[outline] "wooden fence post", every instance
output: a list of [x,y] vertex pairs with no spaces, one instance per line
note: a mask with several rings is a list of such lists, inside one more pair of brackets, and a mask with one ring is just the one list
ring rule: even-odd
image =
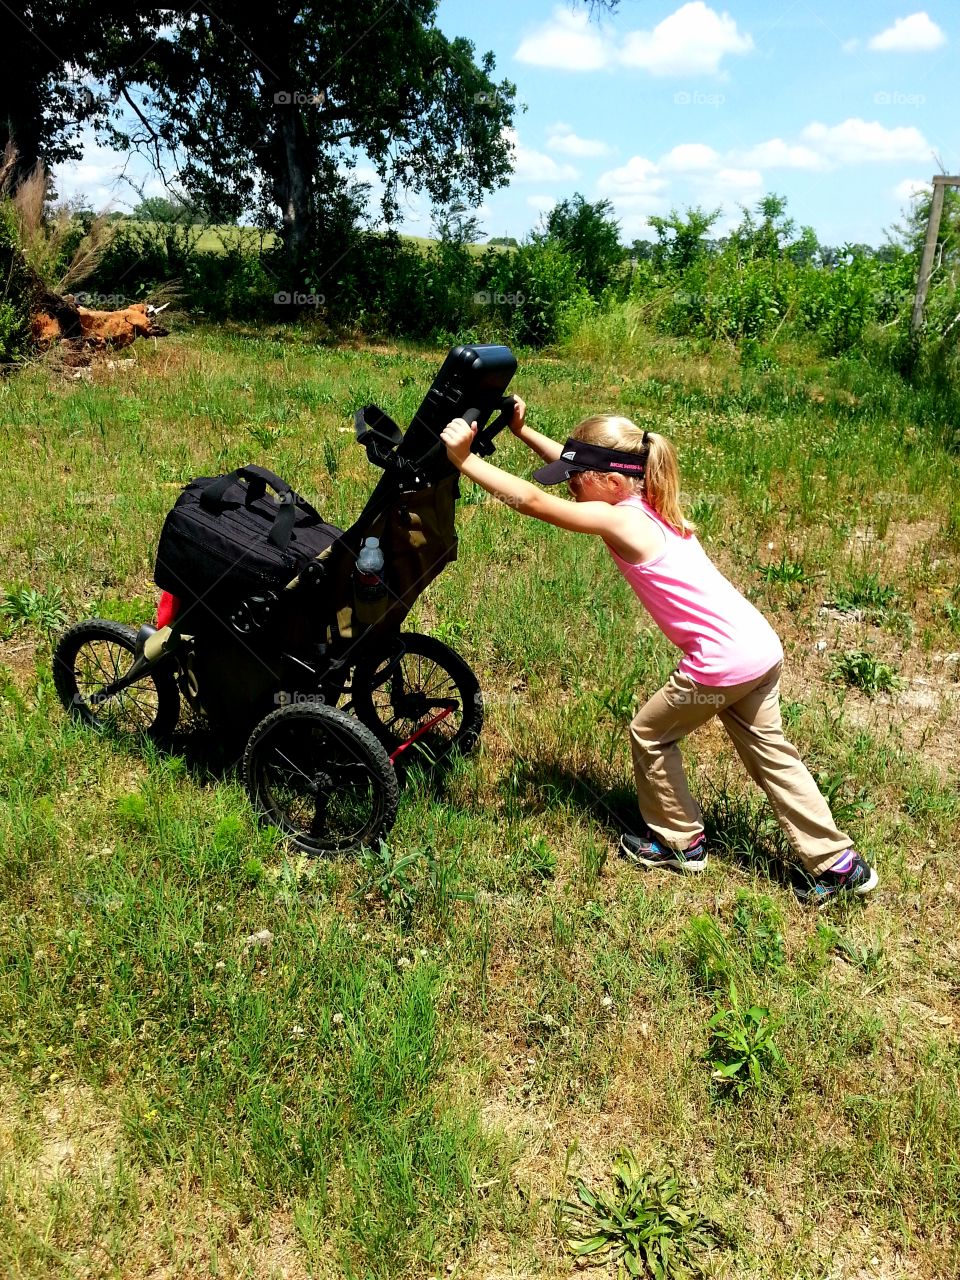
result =
[[933,179],[933,193],[921,263],[914,300],[914,304],[911,321],[911,334],[917,334],[922,326],[924,306],[932,272],[944,200],[944,193],[947,186],[960,187],[960,176],[935,175]]

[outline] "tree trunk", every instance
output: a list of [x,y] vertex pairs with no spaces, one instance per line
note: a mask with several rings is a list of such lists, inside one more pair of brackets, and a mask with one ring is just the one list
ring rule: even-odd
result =
[[312,206],[309,159],[307,142],[298,104],[291,103],[280,106],[279,134],[280,144],[280,166],[274,184],[274,194],[282,214],[282,239],[285,251],[289,285],[294,288],[302,285],[307,252],[311,242],[312,220]]

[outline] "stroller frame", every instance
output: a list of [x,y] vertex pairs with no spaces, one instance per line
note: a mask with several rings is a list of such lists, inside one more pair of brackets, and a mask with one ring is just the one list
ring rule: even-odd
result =
[[[473,450],[486,456],[494,451],[494,437],[511,419],[514,401],[504,394],[517,362],[506,346],[472,345],[452,348],[405,433],[378,406],[366,405],[355,414],[356,437],[382,475],[356,520],[281,589],[238,597],[224,614],[195,599],[165,627],[143,624],[139,630],[100,618],[81,621],[62,634],[54,653],[54,681],[62,703],[73,716],[93,726],[143,734],[162,744],[169,742],[179,717],[180,695],[231,742],[245,741],[242,769],[246,788],[261,822],[275,826],[299,849],[309,854],[348,852],[385,838],[396,818],[400,772],[413,758],[432,764],[477,745],[484,707],[477,679],[462,658],[437,638],[401,632],[402,621],[422,590],[456,556],[455,513],[459,478],[439,437],[445,423],[458,416],[478,424]],[[366,605],[354,593],[354,565],[366,536],[386,533],[388,595],[377,605]]]

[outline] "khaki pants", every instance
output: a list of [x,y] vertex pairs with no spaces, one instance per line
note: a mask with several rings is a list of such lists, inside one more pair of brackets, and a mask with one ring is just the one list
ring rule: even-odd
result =
[[806,869],[817,875],[830,867],[853,843],[850,838],[836,827],[828,805],[795,748],[784,738],[779,701],[780,662],[756,680],[735,686],[717,687],[701,684],[676,670],[665,685],[641,708],[629,727],[640,815],[655,835],[673,847],[683,849],[703,830],[701,814],[688,789],[678,744],[688,733],[718,715],[752,779],[763,789],[787,838]]

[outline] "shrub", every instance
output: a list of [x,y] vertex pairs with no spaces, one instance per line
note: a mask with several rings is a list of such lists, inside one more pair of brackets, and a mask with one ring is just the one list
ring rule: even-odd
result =
[[510,254],[501,254],[488,261],[490,272],[483,285],[509,339],[518,344],[541,346],[554,341],[592,307],[586,287],[580,279],[574,261],[557,241],[547,237],[534,237]]

